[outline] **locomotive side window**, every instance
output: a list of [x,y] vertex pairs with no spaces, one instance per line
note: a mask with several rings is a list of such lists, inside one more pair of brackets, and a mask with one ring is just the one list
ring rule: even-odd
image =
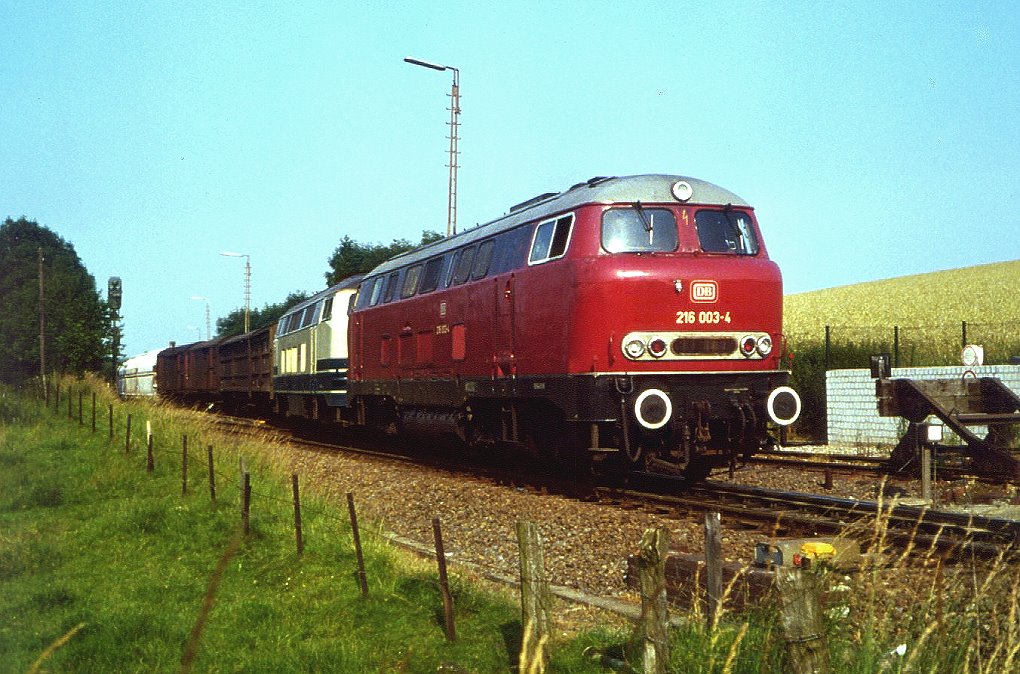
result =
[[376,306],[382,297],[385,284],[385,277],[377,277],[372,288],[371,295],[369,302],[371,306]]
[[287,322],[284,331],[285,334],[293,331],[297,329],[299,325],[300,319],[300,312],[295,312],[288,315],[285,319]]
[[417,290],[423,266],[419,264],[408,268],[406,272],[401,294],[401,298],[406,298],[414,295]]
[[698,211],[695,215],[695,222],[701,248],[704,252],[744,255],[754,255],[758,253],[759,247],[749,214],[728,209],[723,211],[705,210]]
[[471,279],[476,280],[482,278],[488,273],[492,258],[495,241],[491,239],[480,243],[472,268]]
[[603,214],[601,232],[602,247],[609,253],[650,252],[670,252],[678,249],[678,236],[676,218],[671,210],[659,208],[644,208],[638,205],[632,207],[607,209]]
[[305,308],[300,322],[299,328],[304,328],[314,324],[316,317],[316,310],[321,306],[317,303]]
[[443,266],[444,258],[441,256],[433,258],[426,263],[418,292],[421,293],[427,293],[433,291],[438,287]]
[[398,280],[399,272],[393,272],[388,277],[385,295],[385,302],[388,303],[397,298]]
[[509,271],[518,269],[525,265],[527,261],[529,247],[532,239],[532,228],[529,224],[499,234],[496,238],[496,245],[493,255],[492,263],[489,270],[490,274],[499,274]]
[[553,220],[549,220],[541,223],[536,228],[528,264],[538,264],[561,257],[565,254],[569,241],[574,216],[570,214]]
[[[369,279],[361,283],[358,289],[356,307],[358,309],[362,309],[370,305],[370,301],[377,279]],[[331,298],[327,300],[327,305],[331,315],[332,302]],[[324,320],[329,320],[325,316],[326,310],[324,309]]]
[[458,251],[453,267],[454,269],[451,281],[452,285],[459,285],[465,282],[469,277],[477,249],[478,250],[477,246],[472,246]]

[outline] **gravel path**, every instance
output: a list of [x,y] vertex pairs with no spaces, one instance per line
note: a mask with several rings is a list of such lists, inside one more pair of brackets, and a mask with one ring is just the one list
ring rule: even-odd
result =
[[[516,576],[518,569],[515,522],[523,517],[537,522],[543,535],[547,571],[552,583],[600,596],[633,598],[633,594],[625,585],[626,558],[635,552],[643,531],[652,526],[670,527],[674,550],[697,552],[702,549],[703,530],[699,522],[627,510],[555,494],[542,494],[518,487],[500,485],[443,470],[364,455],[311,451],[281,446],[281,456],[301,478],[341,506],[348,490],[354,492],[361,521],[381,522],[384,529],[425,544],[432,544],[431,518],[441,517],[445,547],[455,560],[464,560],[501,575]],[[734,482],[795,491],[821,492],[822,474],[775,466],[749,466],[737,471]],[[748,562],[761,533],[729,528],[724,532],[723,551],[729,561]],[[877,478],[842,478],[837,474],[831,495],[869,499],[876,495]],[[896,484],[910,497],[916,496],[912,483]],[[727,479],[726,470],[716,474],[714,479]]]

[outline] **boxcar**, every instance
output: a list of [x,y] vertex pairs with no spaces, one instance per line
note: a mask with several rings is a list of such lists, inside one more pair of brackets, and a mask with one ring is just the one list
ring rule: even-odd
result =
[[172,343],[169,348],[158,353],[156,365],[156,380],[159,391],[162,396],[184,402],[198,403],[216,401],[220,399],[220,381],[218,353],[218,340],[211,340],[178,346]]
[[225,410],[235,413],[265,414],[271,410],[273,398],[273,345],[277,326],[271,325],[251,332],[224,339],[218,344],[218,352],[220,376],[220,390]]

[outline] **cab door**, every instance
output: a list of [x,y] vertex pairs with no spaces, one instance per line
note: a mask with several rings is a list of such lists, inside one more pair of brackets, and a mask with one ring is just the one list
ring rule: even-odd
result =
[[516,315],[515,275],[512,273],[506,276],[494,278],[495,306],[494,347],[493,368],[495,377],[508,377],[516,374],[515,350]]

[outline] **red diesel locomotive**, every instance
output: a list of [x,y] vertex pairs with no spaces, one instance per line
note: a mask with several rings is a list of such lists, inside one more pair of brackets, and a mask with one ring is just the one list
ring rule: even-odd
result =
[[560,193],[544,194],[511,208],[506,216],[389,260],[364,277],[349,317],[349,421],[410,433],[456,434],[472,447],[507,446],[549,461],[616,465],[703,477],[709,468],[752,453],[772,442],[768,426],[792,424],[801,409],[798,395],[786,385],[789,373],[781,369],[782,285],[780,270],[768,257],[752,207],[730,191],[703,181],[679,176],[647,175],[615,178],[595,178]]

